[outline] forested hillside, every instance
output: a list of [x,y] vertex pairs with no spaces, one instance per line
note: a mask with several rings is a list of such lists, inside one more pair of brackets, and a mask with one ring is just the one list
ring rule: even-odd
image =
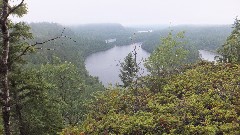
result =
[[[81,33],[83,34],[78,34],[72,30],[75,30],[68,27],[65,27],[59,24],[53,23],[32,23],[30,24],[31,30],[32,32],[35,38],[34,37],[34,42],[39,42],[60,36],[63,37],[58,40],[53,41],[43,45],[42,47],[51,49],[51,48],[56,50],[54,51],[48,51],[48,54],[57,53],[65,54],[65,56],[67,55],[69,59],[74,60],[73,57],[81,56],[85,57],[95,52],[105,50],[111,48],[112,46],[107,45],[104,40],[101,39],[88,37],[88,33],[86,32]],[[63,55],[59,55],[59,57],[63,57]],[[72,54],[70,55],[67,54]]]
[[[84,105],[86,100],[91,98],[89,97],[93,92],[105,90],[103,86],[96,77],[90,76],[85,68],[84,60],[86,56],[94,52],[104,50],[108,47],[105,42],[97,40],[90,40],[83,37],[77,36],[70,29],[54,23],[33,23],[29,25],[22,23],[17,24],[11,24],[11,34],[14,38],[9,42],[15,45],[11,47],[11,52],[10,57],[13,64],[10,67],[11,76],[9,80],[11,92],[10,91],[11,104],[12,108],[10,112],[12,114],[11,119],[11,132],[15,134],[55,134],[60,131],[64,127],[68,125],[75,125],[81,122],[85,117],[84,115],[87,111]],[[1,131],[3,131],[3,125],[1,125]],[[23,34],[18,35],[19,31]]]
[[181,31],[185,31],[185,38],[189,47],[193,47],[197,50],[203,49],[208,50],[215,51],[224,44],[224,43],[231,31],[232,30],[230,25],[220,25],[216,26],[212,25],[207,25],[203,26],[199,25],[187,25],[183,26],[179,25],[181,26],[176,26],[162,30],[158,30],[151,33],[148,33],[142,36],[140,34],[140,38],[142,38],[143,42],[143,43],[142,47],[146,50],[150,52],[152,52],[160,42],[160,37],[162,37],[166,36],[169,31],[170,30],[174,30],[172,31],[176,33]]
[[[115,39],[116,37],[116,42],[110,43],[106,43],[111,47],[114,45],[126,45],[138,42],[142,42],[142,48],[149,52],[153,52],[153,51],[160,42],[161,38],[167,35],[170,30],[172,30],[174,34],[179,32],[184,31],[185,33],[186,48],[188,48],[192,54],[190,60],[193,61],[197,59],[198,55],[198,50],[203,50],[216,51],[220,46],[224,44],[224,42],[231,31],[231,26],[229,25],[179,25],[171,27],[161,26],[139,26],[125,27],[119,24],[89,24],[87,25],[83,25],[71,27],[72,30],[78,35],[80,35],[88,39],[97,39],[103,41],[110,39]],[[147,31],[152,29],[152,32],[138,32],[141,31]]]
[[80,35],[88,39],[97,39],[105,42],[105,40],[112,39],[117,39],[116,42],[108,44],[109,45],[127,45],[133,43],[130,38],[133,34],[136,31],[132,28],[128,28],[124,27],[120,24],[85,24],[87,25],[82,25],[71,27],[72,30],[78,35]]

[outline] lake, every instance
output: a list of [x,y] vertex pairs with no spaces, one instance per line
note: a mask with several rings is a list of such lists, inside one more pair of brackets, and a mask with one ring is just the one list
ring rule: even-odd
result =
[[[90,75],[98,77],[101,82],[106,86],[110,85],[108,84],[112,84],[114,85],[118,83],[118,84],[122,84],[120,78],[119,79],[120,69],[120,63],[124,61],[124,59],[130,52],[132,53],[134,52],[134,48],[136,47],[137,57],[137,63],[139,63],[141,69],[139,75],[142,76],[147,74],[147,69],[143,66],[143,62],[148,56],[149,58],[150,54],[141,48],[141,43],[135,43],[137,44],[133,44],[124,46],[115,46],[112,48],[108,50],[100,52],[95,53],[87,57],[85,61],[86,68],[88,71]],[[215,61],[215,56],[220,56],[219,54],[212,52],[204,50],[199,50],[199,56],[202,60],[211,61],[211,62]]]
[[209,51],[203,50],[199,50],[199,57],[203,60],[210,61],[211,62],[215,62],[216,61],[215,58],[217,56],[222,57],[222,56],[216,53]]
[[125,57],[131,52],[132,53],[134,52],[134,48],[136,47],[137,57],[137,63],[139,63],[141,69],[139,75],[143,75],[147,74],[147,72],[143,65],[143,60],[145,60],[150,54],[141,48],[141,43],[135,43],[137,44],[133,44],[124,46],[116,46],[108,50],[100,52],[95,53],[87,57],[85,61],[86,69],[88,70],[89,74],[93,76],[97,76],[102,83],[106,86],[109,84],[113,84],[114,85],[117,83],[122,84],[120,78],[119,79],[120,69],[120,62],[123,62]]

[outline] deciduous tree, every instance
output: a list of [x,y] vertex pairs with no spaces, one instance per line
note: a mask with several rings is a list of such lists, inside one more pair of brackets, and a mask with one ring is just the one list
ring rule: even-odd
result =
[[161,43],[156,49],[150,56],[147,60],[145,65],[147,69],[151,72],[152,75],[156,75],[160,76],[161,74],[175,69],[181,65],[182,64],[183,64],[188,52],[184,47],[184,42],[183,40],[184,36],[184,32],[181,32],[174,36],[171,30],[167,36],[162,38],[161,41]]

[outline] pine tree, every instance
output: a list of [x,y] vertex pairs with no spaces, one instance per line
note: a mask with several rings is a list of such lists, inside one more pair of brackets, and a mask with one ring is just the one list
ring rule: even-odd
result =
[[138,67],[136,62],[136,58],[133,57],[132,53],[130,53],[125,57],[124,62],[123,62],[119,65],[121,65],[121,68],[119,76],[121,79],[123,83],[123,86],[126,87],[130,86],[131,84],[134,80],[135,78],[136,80],[136,76],[138,71]]

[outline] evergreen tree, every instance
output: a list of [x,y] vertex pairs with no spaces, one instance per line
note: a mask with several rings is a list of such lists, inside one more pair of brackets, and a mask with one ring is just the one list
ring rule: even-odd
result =
[[236,18],[232,28],[233,28],[233,31],[232,31],[230,36],[227,39],[225,43],[218,51],[223,57],[224,58],[220,58],[220,61],[224,62],[235,63],[240,63],[240,20],[237,18]]
[[121,79],[123,83],[123,86],[126,87],[130,86],[131,84],[134,80],[135,78],[136,80],[136,76],[138,71],[138,67],[136,61],[136,57],[134,58],[132,54],[133,53],[130,53],[125,57],[124,62],[123,62],[120,64],[121,68],[119,76]]

